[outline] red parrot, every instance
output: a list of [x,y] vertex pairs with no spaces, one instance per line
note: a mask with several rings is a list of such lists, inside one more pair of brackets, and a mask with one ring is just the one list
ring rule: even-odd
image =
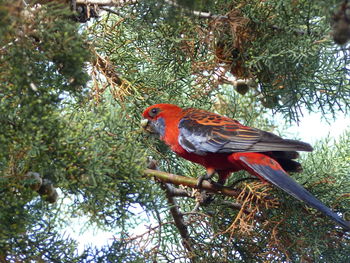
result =
[[159,134],[161,139],[178,155],[192,162],[198,163],[206,168],[206,174],[200,177],[198,182],[199,186],[204,179],[209,179],[216,172],[219,176],[219,183],[223,185],[232,172],[244,170],[266,182],[273,184],[287,193],[304,202],[328,216],[344,228],[350,231],[350,223],[344,220],[300,185],[285,172],[301,171],[301,165],[292,159],[299,157],[297,151],[312,151],[313,149],[309,144],[296,140],[284,139],[274,134],[246,126],[233,119],[203,110],[191,108],[184,109],[172,104],[157,104],[147,108],[143,113],[144,119],[142,123],[143,127],[149,131]]

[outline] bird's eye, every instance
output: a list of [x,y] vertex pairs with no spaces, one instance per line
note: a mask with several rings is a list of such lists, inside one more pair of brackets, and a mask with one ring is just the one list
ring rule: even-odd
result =
[[154,117],[159,113],[160,109],[158,108],[154,108],[150,110],[149,115],[152,117]]

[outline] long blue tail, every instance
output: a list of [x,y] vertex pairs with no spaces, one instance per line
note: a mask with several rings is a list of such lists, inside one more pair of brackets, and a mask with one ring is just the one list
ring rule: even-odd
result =
[[350,222],[344,220],[304,188],[300,185],[282,169],[273,169],[279,166],[277,162],[271,158],[264,156],[269,160],[265,164],[256,162],[256,159],[248,157],[250,155],[240,155],[239,160],[243,162],[245,166],[249,167],[257,175],[288,193],[289,194],[313,207],[329,217],[336,222],[346,230],[350,231]]

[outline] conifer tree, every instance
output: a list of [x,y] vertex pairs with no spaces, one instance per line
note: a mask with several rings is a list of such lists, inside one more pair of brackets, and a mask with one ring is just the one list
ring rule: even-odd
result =
[[[347,23],[347,1],[225,1],[188,0],[170,1],[14,1],[0,0],[0,225],[0,262],[350,262],[350,235],[313,209],[273,188],[246,178],[250,176],[242,172],[231,177],[222,193],[214,192],[215,200],[207,205],[201,204],[199,192],[194,186],[197,177],[203,173],[202,168],[177,157],[159,140],[144,133],[140,127],[141,113],[149,105],[164,102],[210,110],[239,120],[245,124],[270,131],[284,133],[278,127],[297,122],[305,111],[320,112],[331,121],[340,111],[348,113],[350,97],[348,66],[349,50],[346,44],[349,27]],[[301,156],[304,172],[291,175],[302,185],[349,221],[350,134],[348,130],[337,140],[329,139],[318,142],[313,153]],[[85,216],[91,225],[114,233],[115,239],[103,248],[87,247],[82,253],[77,253],[77,242],[61,231],[73,216]],[[144,233],[135,234],[132,229],[145,224]],[[275,122],[274,113],[282,114],[285,123]]]

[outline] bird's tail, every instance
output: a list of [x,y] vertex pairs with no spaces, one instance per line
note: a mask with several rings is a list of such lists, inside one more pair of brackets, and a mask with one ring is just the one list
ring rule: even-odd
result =
[[329,217],[336,222],[345,229],[349,231],[350,229],[350,222],[344,220],[304,188],[300,185],[282,169],[278,162],[271,158],[263,154],[257,153],[236,153],[234,159],[240,161],[241,165],[245,168],[252,174],[264,180],[269,182],[283,190],[289,194],[313,207]]

